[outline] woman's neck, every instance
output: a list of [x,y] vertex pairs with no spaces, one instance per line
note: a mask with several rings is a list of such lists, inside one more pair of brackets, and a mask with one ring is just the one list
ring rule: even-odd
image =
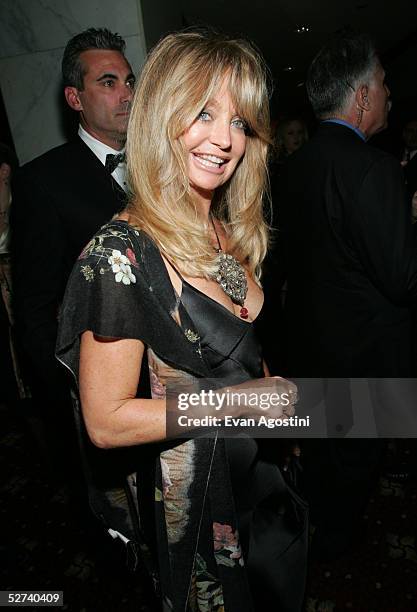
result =
[[214,192],[200,189],[193,187],[193,196],[194,202],[202,218],[209,222],[209,215],[213,197]]

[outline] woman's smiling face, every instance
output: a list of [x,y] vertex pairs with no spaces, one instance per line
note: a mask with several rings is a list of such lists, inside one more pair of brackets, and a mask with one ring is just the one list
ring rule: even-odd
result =
[[225,183],[231,177],[244,153],[246,145],[246,124],[237,114],[232,102],[228,87],[228,80],[225,78],[218,92],[209,102],[193,123],[180,138],[188,154],[188,177],[192,188],[200,192],[213,192],[217,188]]

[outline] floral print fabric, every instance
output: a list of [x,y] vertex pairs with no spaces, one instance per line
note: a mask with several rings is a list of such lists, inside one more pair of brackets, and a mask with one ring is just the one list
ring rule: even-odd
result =
[[[179,312],[179,304],[174,294],[160,254],[150,239],[124,222],[114,221],[103,227],[85,247],[72,273],[61,313],[61,325],[57,350],[60,359],[78,377],[79,336],[86,328],[103,337],[139,338],[147,347],[152,398],[164,398],[168,381],[199,376],[210,377],[210,371],[202,360],[198,332],[185,311]],[[164,602],[175,611],[223,612],[224,608],[224,591],[240,612],[249,612],[252,608],[243,570],[243,560],[239,545],[230,484],[225,468],[223,440],[199,439],[178,443],[174,441],[162,451],[155,444],[155,488],[153,502],[155,509],[160,577]],[[138,491],[141,495],[140,468],[138,474]],[[215,484],[216,494],[212,494],[211,483]]]

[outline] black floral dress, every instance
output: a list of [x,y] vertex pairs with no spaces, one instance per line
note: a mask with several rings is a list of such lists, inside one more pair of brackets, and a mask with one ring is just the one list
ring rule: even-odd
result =
[[[142,525],[149,537],[149,544],[156,552],[164,609],[173,611],[240,612],[269,609],[293,612],[301,608],[305,572],[306,526],[305,510],[297,496],[287,487],[277,466],[263,452],[260,444],[251,439],[226,440],[212,436],[136,447],[137,476]],[[152,397],[164,398],[168,383],[206,378],[218,378],[230,385],[262,376],[262,358],[252,325],[239,319],[219,304],[184,281],[180,299],[175,293],[159,251],[149,237],[122,221],[113,221],[102,229],[84,249],[71,275],[61,312],[57,356],[78,377],[80,335],[87,329],[102,337],[140,339],[147,348]]]

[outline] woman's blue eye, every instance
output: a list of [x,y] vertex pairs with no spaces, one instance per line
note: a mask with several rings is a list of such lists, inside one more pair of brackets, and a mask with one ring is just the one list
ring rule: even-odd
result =
[[247,125],[245,121],[241,119],[237,118],[232,121],[232,125],[240,129],[246,130],[247,129]]
[[203,110],[199,115],[199,119],[203,121],[209,121],[211,117],[208,111]]

